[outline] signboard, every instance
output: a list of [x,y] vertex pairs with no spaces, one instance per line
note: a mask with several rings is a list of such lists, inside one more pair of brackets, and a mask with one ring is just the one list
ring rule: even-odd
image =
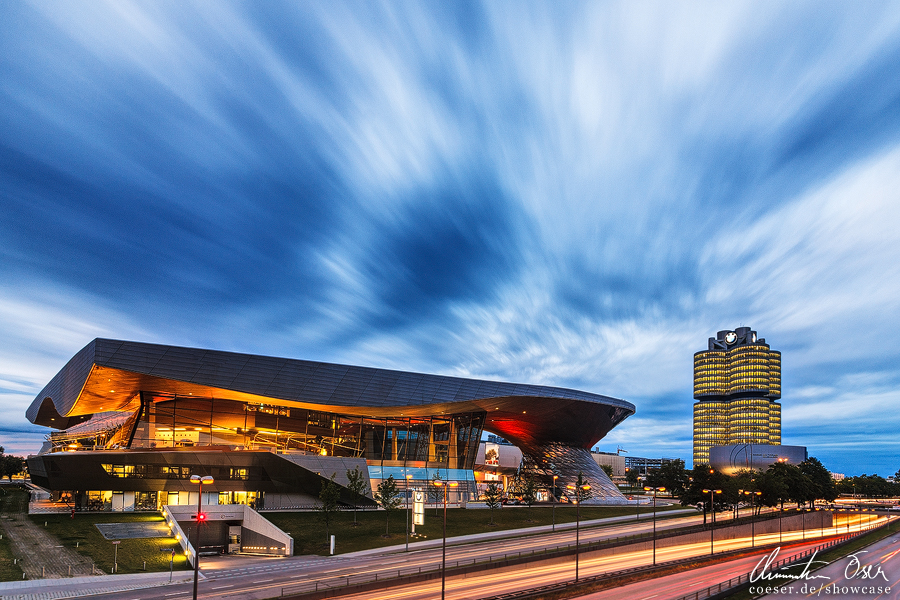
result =
[[415,531],[414,526],[417,525],[424,525],[425,501],[425,493],[417,488],[413,493],[414,506],[413,515],[413,531]]

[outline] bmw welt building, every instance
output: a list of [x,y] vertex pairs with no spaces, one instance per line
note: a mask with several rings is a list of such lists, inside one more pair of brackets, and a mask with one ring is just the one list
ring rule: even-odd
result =
[[203,491],[206,504],[246,504],[259,508],[289,508],[313,505],[324,481],[332,477],[341,487],[341,503],[362,505],[373,501],[349,491],[347,473],[358,469],[373,488],[392,475],[401,489],[428,486],[435,477],[460,483],[451,490],[451,502],[473,500],[476,492],[473,471],[482,432],[492,432],[512,442],[524,452],[522,470],[549,487],[556,474],[558,492],[582,475],[592,484],[593,502],[618,503],[625,499],[591,457],[589,449],[636,409],[623,400],[570,389],[443,376],[97,338],[76,354],[37,396],[25,414],[30,422],[52,428],[40,454],[27,459],[32,481],[80,509],[115,510],[154,510],[161,506],[197,503],[196,488],[190,481],[191,475],[213,476],[215,483]]

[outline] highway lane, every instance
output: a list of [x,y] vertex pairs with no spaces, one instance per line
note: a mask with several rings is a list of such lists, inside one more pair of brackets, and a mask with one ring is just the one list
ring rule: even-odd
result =
[[[465,578],[453,578],[447,580],[447,599],[468,600],[571,580],[574,576],[574,559],[560,564],[533,566],[525,565],[516,569],[472,575]],[[652,554],[647,550],[581,560],[580,573],[584,577],[650,564]],[[380,599],[405,600],[425,600],[435,597],[435,592],[439,593],[440,585],[439,581],[406,586],[380,591],[376,596]],[[706,541],[667,548],[657,548],[657,562],[705,555],[709,553],[709,545]],[[807,540],[822,535],[822,529],[814,532],[800,532],[783,534],[783,545],[798,543],[806,548],[810,543],[804,542],[803,535]],[[750,547],[751,541],[749,537],[715,543],[716,552]],[[359,600],[376,597],[370,593],[340,596],[345,600]],[[839,531],[834,528],[825,528],[824,536],[845,532],[842,526]],[[698,579],[687,585],[697,587],[710,579]],[[765,536],[767,542],[777,541],[777,534]],[[633,596],[609,596],[613,598],[633,598]],[[757,536],[756,543],[762,543],[761,536]]]
[[[581,600],[620,600],[626,598],[636,600],[672,600],[740,576],[748,575],[759,562],[763,558],[770,554],[771,550],[757,552],[754,555],[716,564],[612,589],[581,596]],[[820,540],[815,541],[786,544],[780,548],[779,559],[789,558],[799,554],[819,544]]]

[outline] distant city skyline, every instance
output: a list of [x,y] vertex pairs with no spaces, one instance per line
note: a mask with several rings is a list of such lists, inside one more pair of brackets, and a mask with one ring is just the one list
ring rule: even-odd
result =
[[560,5],[547,3],[143,3],[126,1],[81,3],[26,1],[0,4],[0,336],[0,444],[10,453],[37,452],[45,433],[25,420],[25,409],[64,362],[93,338],[104,337],[578,389],[627,400],[638,410],[598,445],[602,451],[692,459],[692,356],[701,341],[728,327],[752,326],[782,353],[782,444],[801,445],[836,473],[893,475],[900,467],[900,353],[894,340],[900,305],[900,8],[894,3],[683,3],[650,7],[621,2]]

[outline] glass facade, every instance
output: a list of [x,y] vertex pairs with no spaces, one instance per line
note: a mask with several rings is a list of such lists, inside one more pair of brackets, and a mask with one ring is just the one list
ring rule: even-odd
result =
[[[103,449],[154,449],[223,446],[236,450],[267,450],[277,453],[296,453],[329,456],[363,458],[370,464],[386,466],[410,466],[452,469],[473,469],[486,414],[481,412],[419,417],[363,417],[280,406],[210,398],[155,397],[132,414],[122,413],[96,415],[93,419],[64,431],[50,434],[51,452]],[[110,465],[103,465],[112,476],[158,478],[160,473],[145,473],[151,466]],[[248,479],[249,473],[221,473],[225,479]],[[165,477],[183,478],[190,475],[185,469],[185,473],[166,473]]]
[[709,340],[709,349],[694,354],[694,397],[697,401],[693,408],[693,461],[695,465],[709,463],[709,447],[744,443],[753,444],[781,444],[781,405],[776,401],[781,395],[781,353],[773,350],[749,328],[739,328],[733,331],[722,331]]

